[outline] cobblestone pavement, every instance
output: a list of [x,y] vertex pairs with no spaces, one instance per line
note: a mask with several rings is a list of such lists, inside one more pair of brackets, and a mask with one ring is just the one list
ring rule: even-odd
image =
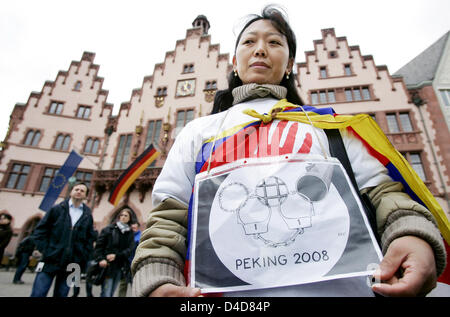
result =
[[[15,268],[11,268],[7,270],[3,268],[0,271],[0,297],[28,297],[31,293],[32,286],[34,279],[36,273],[32,272],[28,270],[23,274],[22,279],[25,283],[23,284],[13,284],[12,282],[15,271]],[[435,288],[427,297],[450,297],[450,286],[445,284],[438,284],[437,288]],[[83,279],[81,282],[81,288],[80,292],[79,297],[86,297],[85,281]],[[93,290],[92,290],[94,297],[98,297],[100,293],[100,286],[93,286]],[[53,293],[53,285],[48,294],[50,297]],[[130,285],[127,292],[127,296],[131,296]],[[69,291],[69,296],[72,296],[73,290]],[[117,290],[115,295],[117,297]]]
[[[28,297],[30,296],[33,283],[36,273],[31,272],[27,269],[23,275],[21,280],[25,282],[24,284],[13,284],[12,282],[15,272],[15,268],[11,268],[7,270],[3,267],[0,271],[0,297]],[[79,297],[86,297],[85,281],[83,279],[81,282],[81,287]],[[95,298],[100,295],[100,286],[93,286],[92,292]],[[128,285],[127,295],[130,296],[131,294],[130,285]],[[48,294],[48,296],[52,296],[53,292],[53,285]],[[73,290],[69,291],[69,296],[72,296]],[[117,297],[117,290],[115,295]]]

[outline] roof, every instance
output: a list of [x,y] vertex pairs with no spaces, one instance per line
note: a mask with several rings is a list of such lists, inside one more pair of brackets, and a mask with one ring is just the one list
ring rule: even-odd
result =
[[416,85],[428,81],[433,81],[442,56],[446,46],[450,34],[450,30],[420,54],[412,60],[398,70],[394,75],[401,76],[403,77],[406,84],[409,85]]

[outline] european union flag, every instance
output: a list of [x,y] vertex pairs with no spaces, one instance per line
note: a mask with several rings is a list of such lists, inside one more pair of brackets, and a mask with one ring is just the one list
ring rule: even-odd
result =
[[82,161],[83,157],[81,156],[73,150],[72,150],[65,162],[58,171],[54,177],[38,209],[40,209],[46,212],[51,209],[55,202],[59,196],[62,190],[68,181],[69,178],[73,175],[81,161]]

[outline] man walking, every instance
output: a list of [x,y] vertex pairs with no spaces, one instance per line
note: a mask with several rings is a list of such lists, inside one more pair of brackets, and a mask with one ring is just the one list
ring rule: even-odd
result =
[[53,207],[46,213],[33,232],[33,239],[37,248],[43,255],[42,260],[37,267],[38,272],[35,278],[32,290],[31,297],[46,297],[54,279],[55,278],[54,297],[67,297],[70,287],[67,281],[67,277],[71,272],[67,272],[67,266],[72,263],[81,264],[88,260],[89,255],[92,251],[92,246],[94,238],[93,221],[90,208],[83,203],[88,194],[88,187],[83,183],[78,183],[71,189],[70,198]]
[[35,245],[32,239],[31,235],[24,238],[20,243],[16,251],[16,258],[18,259],[18,263],[16,271],[13,280],[13,284],[24,284],[21,278],[26,269],[27,268],[33,252],[35,248]]

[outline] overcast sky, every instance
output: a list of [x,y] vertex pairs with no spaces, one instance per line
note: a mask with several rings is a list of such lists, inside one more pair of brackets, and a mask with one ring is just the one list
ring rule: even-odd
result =
[[230,53],[231,60],[235,38],[234,30],[244,16],[251,13],[259,13],[265,4],[278,3],[286,9],[298,41],[297,62],[305,61],[304,51],[313,50],[313,40],[321,38],[321,29],[334,27],[337,36],[346,36],[350,45],[359,45],[363,55],[373,55],[376,65],[386,65],[392,74],[450,30],[450,0],[379,0],[375,1],[361,0],[280,0],[276,1],[246,0],[205,1],[201,0],[165,0],[161,1],[147,0],[79,0],[75,1],[57,0],[15,0],[3,2],[0,7],[0,140],[4,139],[12,109],[16,103],[25,103],[32,91],[40,92],[46,80],[54,81],[59,70],[68,70],[72,60],[80,61],[83,51],[95,52],[95,64],[100,65],[99,76],[104,78],[103,88],[109,91],[107,102],[114,104],[114,113],[118,112],[121,103],[130,100],[132,89],[141,87],[144,76],[153,74],[154,64],[164,62],[165,53],[174,49],[177,40],[185,38],[186,30],[192,27],[192,21],[200,14],[206,15],[211,25],[210,31],[212,44],[220,44],[220,53]]

